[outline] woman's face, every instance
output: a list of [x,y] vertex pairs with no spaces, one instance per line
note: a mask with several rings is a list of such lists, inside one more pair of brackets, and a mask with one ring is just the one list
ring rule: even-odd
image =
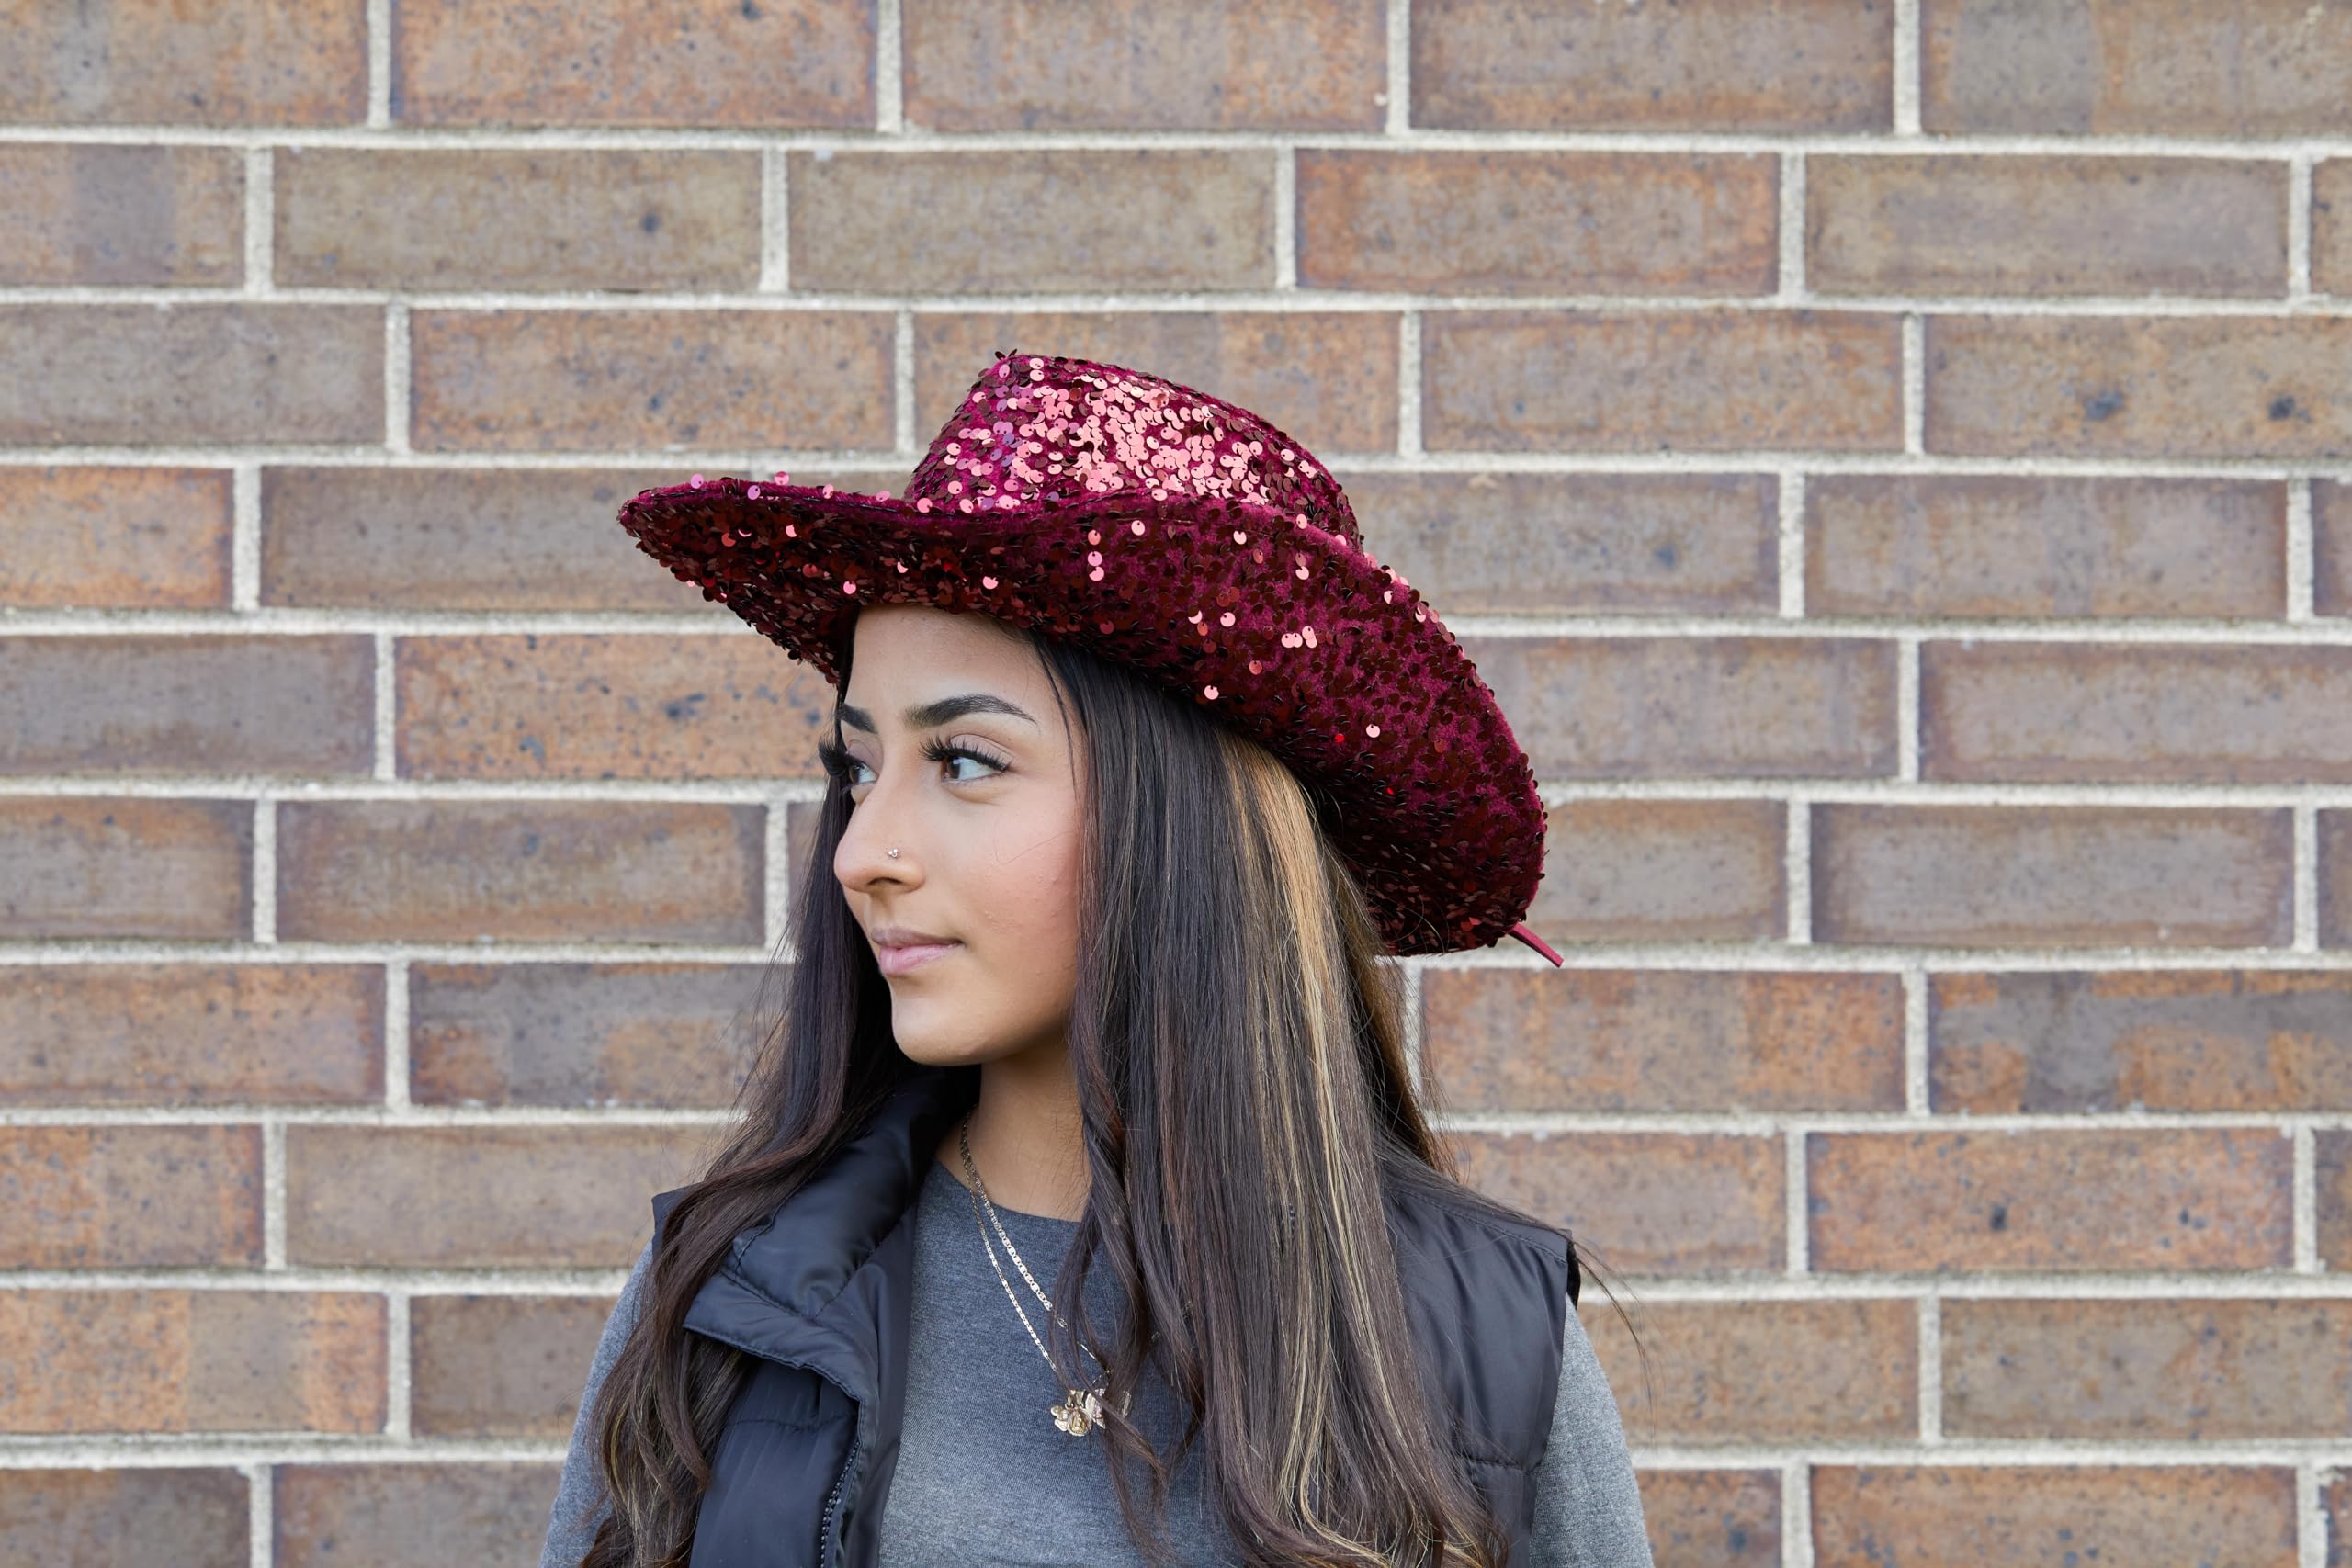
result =
[[1034,649],[983,617],[918,605],[882,604],[858,612],[850,681],[839,707],[851,808],[832,871],[870,943],[895,927],[948,940],[945,950],[903,968],[885,945],[873,948],[892,995],[893,1034],[910,1059],[942,1066],[986,1062],[1037,1048],[1062,1051],[1075,988],[1080,809],[1072,749],[1047,676]]

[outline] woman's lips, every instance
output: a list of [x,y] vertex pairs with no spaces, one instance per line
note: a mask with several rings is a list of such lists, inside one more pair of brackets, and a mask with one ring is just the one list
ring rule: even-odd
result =
[[875,949],[878,966],[887,976],[903,975],[961,947],[960,942],[898,946],[879,946]]

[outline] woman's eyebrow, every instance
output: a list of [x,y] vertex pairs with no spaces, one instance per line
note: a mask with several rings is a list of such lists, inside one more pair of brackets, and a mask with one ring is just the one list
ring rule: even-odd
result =
[[[990,713],[1005,715],[1035,725],[1036,721],[1023,709],[1008,700],[988,693],[968,693],[910,705],[902,716],[906,728],[927,729],[973,713]],[[878,733],[867,710],[844,703],[836,708],[838,723],[872,734]]]

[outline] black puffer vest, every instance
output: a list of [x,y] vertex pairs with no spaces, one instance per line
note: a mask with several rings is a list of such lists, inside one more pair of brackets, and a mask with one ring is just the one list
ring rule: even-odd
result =
[[[928,1161],[977,1090],[977,1070],[916,1068],[870,1127],[761,1225],[747,1228],[691,1304],[684,1326],[763,1359],[729,1411],[710,1457],[715,1475],[699,1510],[690,1568],[870,1568],[876,1559],[879,1518],[898,1458],[910,1314],[913,1234],[909,1219]],[[1528,1474],[1545,1450],[1557,1387],[1565,1319],[1581,1281],[1561,1237],[1532,1225],[1510,1225],[1419,1195],[1389,1203],[1407,1304],[1425,1365],[1433,1368],[1456,1417],[1455,1451],[1513,1537],[1513,1564],[1523,1563],[1534,1503]],[[670,1211],[687,1188],[654,1197],[656,1237]]]

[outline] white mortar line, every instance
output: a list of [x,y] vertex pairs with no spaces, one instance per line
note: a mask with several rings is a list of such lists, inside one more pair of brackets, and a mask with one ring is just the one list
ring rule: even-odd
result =
[[408,1293],[394,1287],[386,1292],[387,1342],[387,1394],[385,1436],[404,1445],[412,1439],[413,1370],[412,1366],[411,1299]]
[[[275,1533],[273,1483],[275,1465],[268,1456],[244,1461],[237,1466],[248,1481],[249,1568],[272,1568]],[[96,1461],[111,1467],[138,1451],[134,1449],[116,1450],[97,1448]]]
[[1411,0],[1387,0],[1385,17],[1385,88],[1375,99],[1385,109],[1381,135],[1382,139],[1409,139],[1411,135]]
[[1923,94],[1923,57],[1919,0],[1894,0],[1893,17],[1893,131],[1895,138],[1909,139],[1921,135],[1921,107]]
[[788,207],[789,194],[786,152],[780,147],[770,145],[760,149],[762,201],[760,276],[757,287],[762,293],[783,293],[790,288]]
[[261,1118],[263,1146],[265,1270],[283,1273],[288,1268],[288,1166],[286,1120],[280,1116],[266,1114]]
[[1930,1043],[1931,981],[1926,970],[1916,967],[1903,971],[1904,1013],[1905,1110],[1909,1116],[1926,1119],[1932,1113]]
[[1295,148],[1283,147],[1275,151],[1273,166],[1272,227],[1274,268],[1272,287],[1278,291],[1297,290],[1296,163]]
[[2307,1459],[2296,1464],[2295,1484],[2298,1522],[2298,1568],[2327,1568],[2329,1558],[2327,1547],[2327,1522],[2323,1507],[2323,1483],[2322,1465]]
[[1805,248],[1806,229],[1805,217],[1806,168],[1803,152],[1783,152],[1779,160],[1778,233],[1778,285],[1771,298],[1781,305],[1811,301],[1806,282]]
[[385,426],[385,450],[392,454],[408,454],[411,450],[411,391],[412,380],[410,306],[396,300],[386,305],[384,322],[383,390]]
[[1800,790],[1785,795],[1783,874],[1786,886],[1785,901],[1786,937],[1784,945],[1772,949],[1784,964],[1822,953],[1807,953],[1812,947],[1811,808],[1815,800],[1835,801],[1836,795]]
[[253,612],[259,607],[262,562],[262,463],[249,458],[237,460],[232,465],[231,611],[239,614]]
[[789,852],[788,809],[792,797],[779,794],[769,796],[763,826],[763,926],[765,950],[775,953],[790,933],[792,870]]
[[2301,301],[2312,299],[2312,218],[2315,159],[2308,150],[2292,152],[2288,163],[2287,261],[2287,294],[2290,300]]
[[[277,944],[277,819],[275,796],[265,790],[254,796],[252,829],[250,940],[254,945],[269,949]],[[274,952],[260,955],[274,960],[283,956]]]
[[380,970],[383,991],[383,1028],[384,1107],[392,1119],[401,1120],[417,1108],[412,1105],[410,1081],[412,1074],[410,977],[411,961],[405,957],[390,957]]
[[[903,15],[900,0],[876,0],[876,129],[879,135],[895,139],[913,133],[904,116],[904,67]],[[857,146],[857,142],[845,142],[842,145]]]
[[2292,1268],[2300,1274],[2321,1274],[2326,1270],[2318,1252],[2317,1222],[2319,1201],[2315,1145],[2317,1122],[2308,1117],[2289,1118],[2287,1129],[2292,1142]]
[[1920,656],[1922,638],[1915,635],[1899,635],[1895,639],[1896,739],[1897,742],[1896,778],[1905,783],[1920,783],[1922,730]]
[[1918,1300],[1916,1325],[1917,1338],[1917,1397],[1920,1443],[1937,1449],[1945,1445],[1941,1390],[1940,1319],[1941,1298],[1932,1288]]
[[[1904,313],[1901,330],[1901,400],[1905,452],[1914,457],[1926,456],[1924,436],[1927,392],[1925,345],[1927,310],[1914,310]],[[2017,472],[2013,466],[2004,471]]]
[[1398,404],[1397,458],[1419,467],[1423,455],[1422,435],[1422,392],[1423,376],[1420,315],[1416,311],[1406,311],[1398,318],[1396,371]]
[[2286,542],[2286,620],[2296,625],[2310,623],[2314,617],[2316,568],[2314,525],[2314,479],[2305,474],[2287,480]]
[[392,67],[392,0],[367,0],[368,105],[366,124],[379,130],[391,126],[390,105]]
[[919,459],[926,434],[917,431],[918,410],[916,349],[917,323],[914,310],[902,310],[895,313],[893,354],[893,437],[896,459],[910,468]]
[[1805,615],[1806,477],[1803,468],[1790,465],[1776,472],[1778,566],[1778,616],[1784,620],[1802,620]]
[[240,293],[249,297],[268,297],[274,293],[274,166],[272,151],[265,145],[244,149],[243,256],[245,276]]
[[2318,906],[2319,860],[2316,807],[2301,801],[2291,806],[2293,875],[2290,949],[2299,953],[2319,953]]
[[373,635],[372,740],[372,773],[377,782],[397,781],[397,637],[390,631],[378,631]]

